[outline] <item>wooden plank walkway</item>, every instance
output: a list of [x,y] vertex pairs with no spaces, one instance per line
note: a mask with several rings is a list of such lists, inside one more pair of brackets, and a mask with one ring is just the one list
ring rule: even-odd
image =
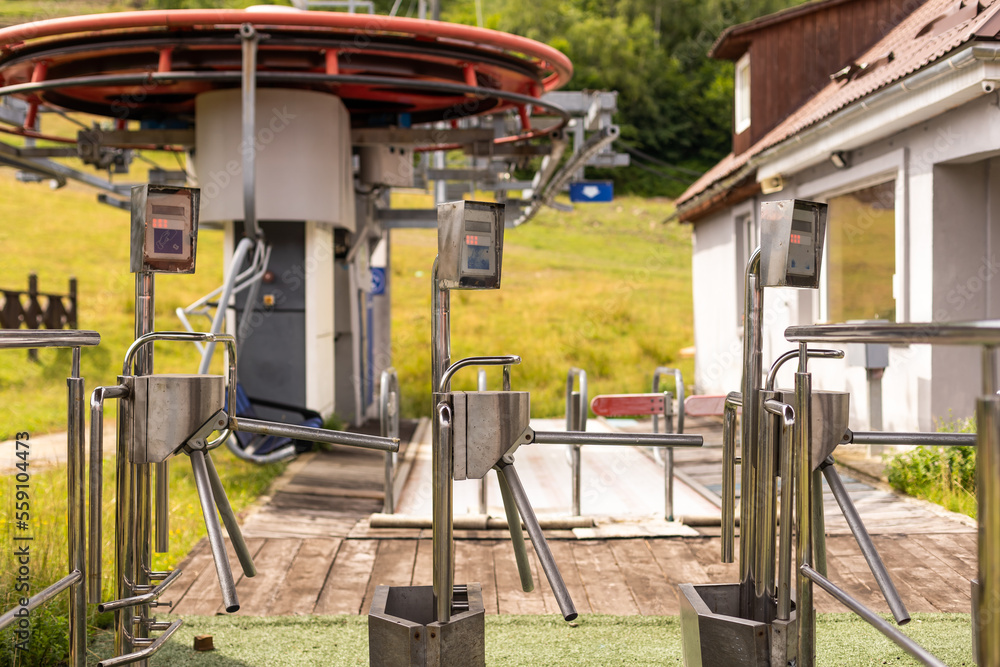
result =
[[[236,559],[231,557],[242,607],[238,615],[366,614],[376,585],[426,585],[430,583],[431,543],[429,539],[250,538],[259,575],[251,579],[240,576]],[[719,563],[719,539],[711,536],[609,540],[552,540],[550,544],[579,612],[626,615],[678,615],[677,583],[721,583],[737,581],[736,566]],[[874,539],[910,612],[968,612],[970,608],[970,580],[975,571],[973,535],[876,536]],[[558,614],[558,606],[531,550],[535,592],[523,593],[508,540],[499,539],[456,540],[456,582],[481,582],[488,614]],[[184,575],[173,591],[174,614],[209,615],[224,613],[208,546],[202,541],[183,565]],[[850,536],[829,536],[829,577],[876,611],[889,612],[856,544]],[[819,612],[845,611],[836,601],[817,590],[816,603]]]
[[[381,511],[383,454],[347,448],[335,448],[304,457],[291,464],[270,498],[244,521],[244,531],[259,570],[256,578],[244,578],[230,548],[230,557],[242,606],[239,615],[366,614],[376,585],[428,585],[431,580],[431,542],[429,529],[373,529],[367,524],[370,513]],[[620,539],[580,539],[587,531],[546,531],[547,538],[580,613],[669,615],[678,614],[677,583],[724,583],[738,580],[737,565],[721,563],[718,527],[684,537],[662,537],[642,532],[641,524],[635,531],[623,530]],[[969,612],[971,579],[977,566],[975,525],[921,502],[902,499],[890,492],[852,479],[845,481],[910,612]],[[535,592],[523,593],[506,531],[456,531],[456,583],[482,583],[487,613],[558,614],[558,608],[529,543],[535,582]],[[889,611],[871,574],[832,497],[826,496],[829,576],[851,594],[878,611]],[[220,593],[208,545],[203,539],[181,565],[185,572],[172,590],[175,614],[222,614]],[[701,479],[713,482],[706,459],[716,455],[711,451],[686,450],[678,459],[679,466],[702,466]],[[819,612],[845,611],[836,601],[817,590],[816,603]]]

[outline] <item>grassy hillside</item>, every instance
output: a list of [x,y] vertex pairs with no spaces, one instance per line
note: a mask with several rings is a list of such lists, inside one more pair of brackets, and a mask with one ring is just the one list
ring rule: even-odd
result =
[[[571,214],[547,210],[525,226],[505,232],[502,290],[452,292],[452,359],[485,354],[520,354],[524,362],[512,374],[514,389],[531,390],[533,416],[564,415],[566,373],[572,365],[587,371],[591,394],[650,391],[653,370],[659,365],[680,366],[688,383],[693,381],[693,359],[678,359],[678,350],[693,343],[691,292],[691,244],[689,227],[661,223],[673,209],[668,201],[622,198],[611,204],[579,204]],[[437,247],[434,230],[400,230],[392,232],[393,356],[404,392],[404,411],[410,415],[429,413],[430,319],[430,271]],[[474,389],[477,374],[471,369],[457,374],[454,389]],[[490,371],[491,389],[499,386],[499,369]]]
[[[3,261],[0,265],[0,289],[25,290],[30,271],[38,274],[40,292],[65,293],[69,277],[77,276],[79,300],[79,328],[97,330],[103,338],[100,347],[83,350],[82,370],[89,392],[94,386],[114,384],[121,369],[125,351],[133,339],[134,279],[128,270],[129,214],[98,202],[93,189],[71,184],[55,192],[45,184],[26,184],[16,181],[13,170],[0,168],[0,246],[3,250]],[[40,350],[38,363],[29,362],[25,351],[3,351],[0,358],[0,439],[7,439],[20,430],[35,433],[65,429],[65,378],[69,371],[69,350]],[[156,277],[157,321],[158,329],[180,329],[174,310],[188,304],[221,283],[222,232],[205,230],[200,236],[198,272],[194,275]],[[164,343],[155,346],[158,372],[195,372],[198,358],[193,345]],[[146,165],[136,165],[130,180],[144,180]],[[107,405],[109,415],[114,415],[115,401]]]

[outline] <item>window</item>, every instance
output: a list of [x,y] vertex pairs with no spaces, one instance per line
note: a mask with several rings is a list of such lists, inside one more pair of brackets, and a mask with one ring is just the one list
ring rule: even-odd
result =
[[737,62],[735,68],[735,74],[734,91],[735,95],[734,108],[735,133],[739,134],[748,128],[751,122],[750,109],[750,55],[747,51]]
[[827,294],[827,319],[831,322],[879,319],[895,321],[896,311],[893,293],[893,278],[895,271],[895,180],[876,185],[828,199]]
[[737,327],[743,327],[745,299],[745,273],[750,257],[759,245],[759,240],[756,222],[751,214],[747,213],[736,217],[735,222],[736,254],[736,292],[737,314]]

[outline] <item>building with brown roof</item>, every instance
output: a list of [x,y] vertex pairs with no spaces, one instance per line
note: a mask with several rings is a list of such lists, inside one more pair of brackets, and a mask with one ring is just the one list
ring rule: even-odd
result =
[[[757,216],[762,201],[796,198],[824,201],[830,206],[823,284],[819,291],[771,289],[765,293],[765,363],[790,347],[781,335],[786,325],[868,319],[908,322],[1000,318],[1000,46],[1000,0],[818,0],[726,30],[712,48],[712,56],[735,61],[734,151],[696,181],[677,201],[679,218],[693,225],[696,383],[699,392],[720,393],[739,387],[744,267],[758,241]],[[970,349],[921,346],[891,349],[883,383],[885,430],[932,429],[936,418],[968,416],[978,377],[978,353]],[[818,386],[852,391],[852,428],[869,427],[866,369],[844,362],[817,362]]]

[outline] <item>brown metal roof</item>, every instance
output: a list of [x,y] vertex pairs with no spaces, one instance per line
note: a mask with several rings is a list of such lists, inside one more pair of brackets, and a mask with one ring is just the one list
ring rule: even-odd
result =
[[938,60],[970,40],[996,40],[1000,27],[1000,0],[983,0],[978,4],[982,8],[975,17],[958,23],[938,34],[933,29],[918,37],[918,33],[936,19],[953,13],[959,6],[959,0],[928,0],[869,50],[857,58],[857,64],[871,64],[870,70],[848,79],[833,81],[746,151],[738,155],[729,154],[687,189],[676,202],[683,218],[685,205],[711,187],[725,186],[727,180],[744,175],[737,173],[750,159],[850,105]]

